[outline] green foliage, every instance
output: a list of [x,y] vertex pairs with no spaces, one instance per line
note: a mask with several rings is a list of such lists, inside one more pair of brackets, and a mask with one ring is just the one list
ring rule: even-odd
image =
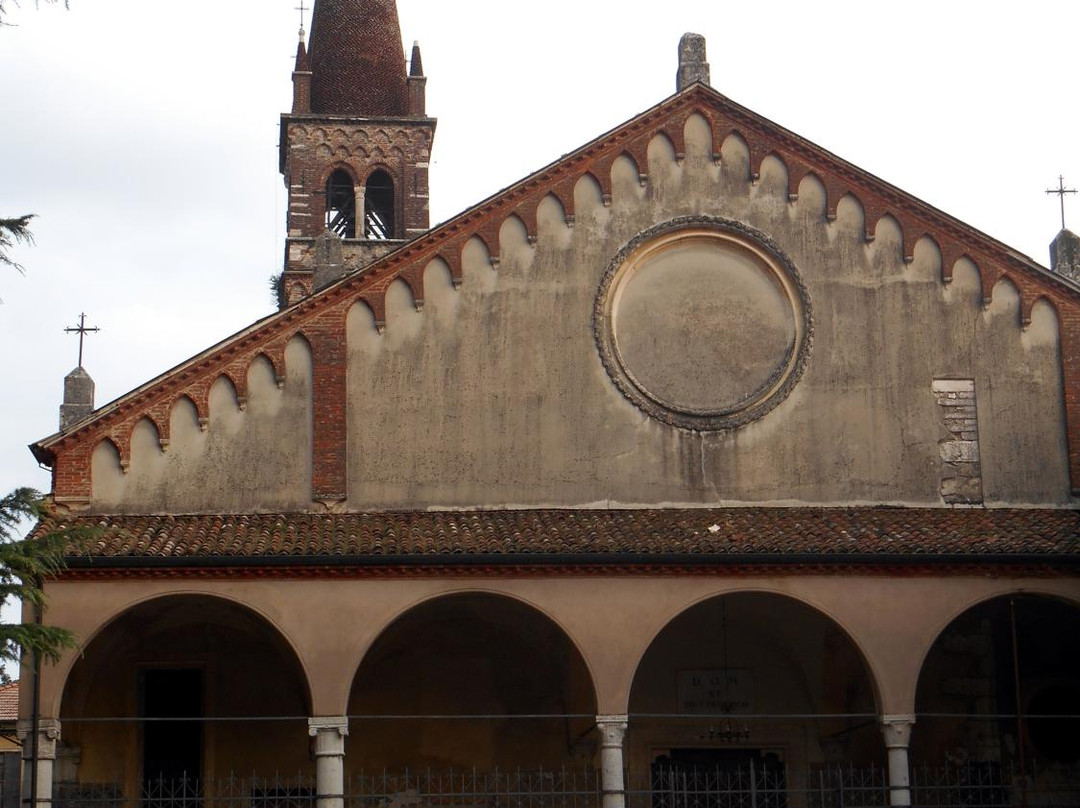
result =
[[283,273],[278,273],[270,276],[268,283],[272,297],[279,310],[285,308],[286,304],[283,279]]
[[[39,532],[31,538],[16,540],[15,531],[24,520],[41,518],[45,516],[40,495],[32,488],[20,488],[0,499],[0,598],[17,598],[40,609],[46,605],[42,582],[63,568],[65,554],[71,546],[76,546],[86,538],[88,531],[84,529],[69,529]],[[43,660],[56,661],[63,650],[77,645],[74,635],[66,629],[29,622],[17,625],[0,624],[0,661],[18,662],[23,653],[38,653]]]
[[29,222],[35,215],[29,214],[11,219],[0,218],[0,266],[8,266],[22,272],[22,266],[9,257],[8,250],[17,243],[33,244],[33,236],[29,228]]

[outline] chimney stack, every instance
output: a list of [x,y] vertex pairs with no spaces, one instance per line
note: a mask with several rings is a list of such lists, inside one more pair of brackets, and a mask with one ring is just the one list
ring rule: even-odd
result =
[[60,408],[60,431],[65,431],[78,422],[92,413],[94,408],[95,385],[88,373],[80,366],[69,373],[64,380],[64,391],[63,402]]
[[1080,282],[1080,237],[1066,229],[1062,229],[1050,245],[1051,270],[1069,279],[1075,282]]
[[709,86],[710,80],[710,68],[706,58],[706,44],[705,37],[699,34],[687,33],[681,37],[679,45],[679,65],[677,77],[677,91],[681,91],[698,81]]

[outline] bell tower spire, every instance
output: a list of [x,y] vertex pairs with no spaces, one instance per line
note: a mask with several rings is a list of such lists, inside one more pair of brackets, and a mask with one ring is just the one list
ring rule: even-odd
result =
[[396,0],[315,0],[309,42],[299,42],[293,75],[294,91],[293,110],[281,117],[280,166],[289,195],[285,264],[278,292],[283,306],[289,305],[345,275],[357,271],[429,228],[428,165],[436,121],[426,116],[424,100],[425,82],[418,46],[414,46],[412,71],[407,71]]

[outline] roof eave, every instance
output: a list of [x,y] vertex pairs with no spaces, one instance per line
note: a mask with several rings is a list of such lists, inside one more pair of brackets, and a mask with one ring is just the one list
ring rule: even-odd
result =
[[705,554],[669,553],[465,553],[370,555],[319,555],[229,556],[213,555],[189,557],[133,556],[106,557],[72,556],[65,560],[70,569],[112,569],[151,568],[184,569],[274,567],[470,567],[474,566],[559,567],[663,566],[668,567],[769,566],[991,566],[1049,566],[1080,567],[1080,555],[1054,553],[983,554],[963,553],[766,553],[713,553]]

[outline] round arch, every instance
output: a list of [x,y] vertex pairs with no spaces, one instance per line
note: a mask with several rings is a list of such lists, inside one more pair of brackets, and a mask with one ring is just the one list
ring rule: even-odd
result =
[[399,607],[382,625],[366,644],[360,647],[350,666],[354,673],[358,671],[371,649],[386,632],[411,612],[440,600],[466,595],[487,596],[512,601],[536,613],[557,627],[570,643],[581,658],[589,674],[594,699],[598,698],[595,683],[595,673],[588,655],[584,651],[581,642],[564,620],[540,603],[517,592],[500,588],[468,586],[458,588],[437,590],[425,593]]
[[357,184],[355,171],[347,165],[331,166],[323,185],[325,192],[323,200],[326,229],[343,239],[357,238],[357,225],[356,194]]
[[920,675],[927,658],[933,647],[939,640],[948,627],[964,614],[981,605],[998,599],[1013,596],[1024,596],[1043,597],[1067,603],[1080,609],[1080,592],[1070,598],[1069,594],[1047,587],[1043,588],[1028,585],[1020,586],[1012,586],[1005,584],[1001,589],[988,592],[980,592],[955,605],[950,611],[943,613],[928,633],[928,640],[921,651],[919,662]]
[[357,235],[366,239],[384,240],[400,238],[399,191],[393,170],[380,163],[373,165],[363,181],[364,203],[362,233]]
[[42,712],[46,715],[58,715],[64,691],[73,668],[84,656],[89,646],[118,620],[131,611],[151,602],[167,598],[191,598],[198,597],[219,600],[251,613],[269,626],[284,643],[303,672],[308,702],[311,702],[310,676],[306,663],[293,639],[288,632],[274,617],[258,606],[226,592],[218,591],[212,592],[200,589],[182,589],[170,591],[145,594],[118,603],[103,615],[94,615],[98,618],[90,630],[76,632],[79,642],[79,648],[64,655],[49,679],[59,685],[52,689],[51,698],[47,694],[42,703]]
[[64,734],[58,758],[61,779],[77,782],[113,783],[124,794],[140,794],[144,782],[182,778],[211,782],[239,771],[272,774],[280,769],[299,771],[309,767],[307,718],[311,713],[312,696],[307,672],[292,642],[269,618],[237,599],[201,592],[163,594],[124,604],[88,634],[82,653],[66,672],[57,712]]
[[373,768],[464,767],[488,770],[516,767],[550,768],[576,761],[591,761],[595,748],[596,687],[584,656],[564,628],[536,605],[504,592],[467,589],[425,597],[398,611],[363,652],[351,686],[347,711],[353,728],[347,741],[346,763],[354,771]]
[[858,634],[847,626],[846,621],[829,608],[804,594],[787,591],[778,587],[740,585],[702,594],[687,602],[680,604],[663,617],[658,627],[651,635],[643,637],[640,651],[632,675],[635,680],[645,655],[657,640],[670,625],[692,610],[715,599],[737,595],[754,595],[773,596],[790,601],[819,615],[835,626],[857,651],[860,659],[866,670],[872,687],[875,705],[880,708],[882,701],[880,678],[875,666],[873,656],[865,646]]
[[784,765],[800,770],[808,766],[836,763],[881,764],[885,753],[877,726],[880,700],[879,686],[866,654],[851,634],[826,611],[791,594],[761,589],[740,588],[699,597],[665,622],[638,660],[628,698],[629,723],[636,728],[629,754],[632,768],[643,771],[651,765],[681,765],[682,756],[693,765]]
[[348,175],[355,188],[363,184],[359,179],[360,174],[352,164],[343,160],[335,160],[324,168],[319,180],[319,187],[325,188],[332,175],[340,171]]
[[1007,779],[1035,760],[1044,775],[1056,764],[1080,764],[1080,720],[1061,717],[1080,715],[1080,648],[1074,640],[1080,635],[1080,601],[1061,593],[1024,587],[1010,587],[972,599],[951,612],[943,626],[939,626],[921,659],[915,697],[917,730],[912,737],[912,757],[915,764],[938,765],[943,761],[977,770],[982,775]]

